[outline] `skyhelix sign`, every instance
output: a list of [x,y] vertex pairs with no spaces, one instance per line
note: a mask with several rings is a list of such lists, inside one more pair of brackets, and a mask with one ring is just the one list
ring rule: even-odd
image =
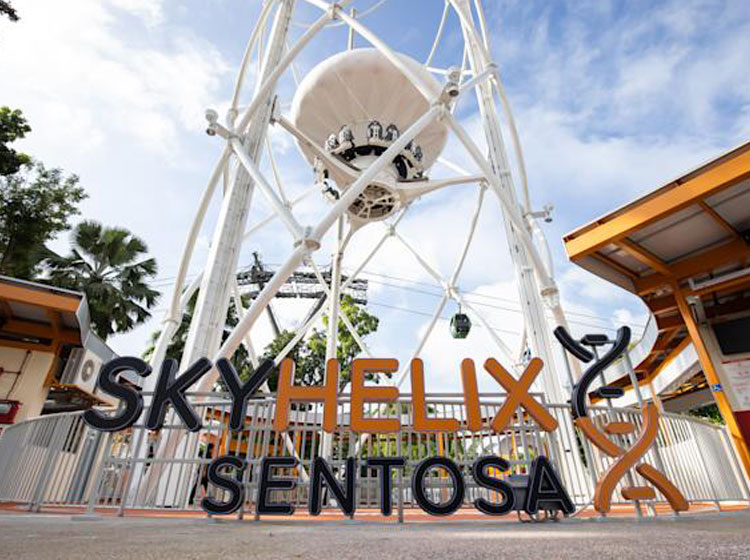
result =
[[[656,439],[659,413],[653,404],[644,405],[641,429],[632,447],[624,450],[609,437],[636,432],[632,423],[614,422],[602,427],[590,417],[586,403],[588,391],[595,378],[623,352],[630,340],[630,330],[623,326],[613,347],[598,360],[559,328],[556,334],[566,349],[584,362],[593,361],[572,391],[571,407],[575,425],[602,453],[615,459],[595,487],[594,508],[602,513],[610,510],[612,493],[631,467],[660,491],[675,511],[687,510],[689,505],[679,490],[658,469],[640,461]],[[356,359],[352,363],[349,426],[339,426],[338,412],[340,365],[337,360],[328,360],[324,386],[295,386],[294,363],[288,359],[281,362],[272,428],[278,434],[290,430],[289,411],[293,403],[323,403],[322,430],[330,434],[343,428],[360,435],[398,433],[403,429],[400,418],[375,418],[365,415],[365,403],[377,403],[385,408],[399,400],[398,388],[364,385],[369,375],[398,371],[397,359]],[[484,370],[505,390],[507,397],[491,420],[482,419],[475,363],[470,359],[463,360],[460,369],[466,422],[432,415],[426,402],[423,362],[417,358],[411,362],[413,432],[453,434],[461,430],[504,432],[519,408],[545,432],[555,432],[559,423],[529,391],[543,367],[543,361],[532,358],[518,380],[492,357],[484,363]],[[275,363],[266,360],[244,384],[230,362],[223,358],[214,363],[203,357],[177,377],[177,361],[169,359],[163,363],[145,420],[147,430],[161,430],[170,405],[189,431],[198,432],[203,424],[188,400],[185,392],[215,366],[232,399],[228,429],[236,433],[244,429],[248,404],[273,371]],[[498,516],[514,511],[560,511],[567,515],[576,509],[553,464],[542,454],[532,460],[526,477],[503,477],[511,468],[510,462],[501,456],[487,455],[473,460],[470,473],[476,485],[495,494],[498,500],[474,499],[473,506],[484,514]],[[343,476],[337,477],[328,461],[319,455],[311,460],[308,508],[311,516],[321,513],[325,487],[343,513],[352,516],[356,511],[357,478],[360,468],[374,469],[379,476],[381,514],[392,514],[392,473],[406,468],[405,456],[359,459],[351,456],[344,461]],[[411,474],[412,495],[418,506],[431,515],[450,515],[463,505],[467,487],[460,466],[448,456],[431,456],[418,463]],[[137,389],[117,382],[120,374],[130,370],[145,378],[152,373],[151,367],[141,359],[121,356],[102,367],[96,382],[102,391],[120,400],[122,405],[114,415],[93,409],[85,412],[84,421],[95,430],[114,432],[131,428],[144,412],[143,396]],[[207,496],[200,504],[209,514],[230,514],[239,510],[245,500],[245,487],[242,481],[247,464],[240,456],[226,455],[212,460],[207,471],[208,482],[224,491],[222,500]],[[271,500],[272,492],[297,489],[297,478],[280,476],[278,470],[290,471],[301,464],[297,456],[262,457],[257,485],[256,508],[259,515],[293,515],[294,504]],[[450,481],[449,499],[437,502],[426,490],[425,483],[430,473],[437,469],[444,471]],[[655,499],[655,490],[650,486],[630,486],[620,489],[623,497],[630,500]]]

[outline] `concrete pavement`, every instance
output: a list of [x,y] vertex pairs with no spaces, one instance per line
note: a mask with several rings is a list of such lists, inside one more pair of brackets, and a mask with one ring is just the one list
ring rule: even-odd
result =
[[339,559],[418,558],[467,560],[488,558],[551,559],[696,559],[750,559],[750,512],[687,515],[675,520],[667,518],[637,522],[632,519],[606,520],[569,520],[558,523],[534,524],[482,521],[393,524],[369,521],[274,521],[186,519],[120,518],[105,517],[94,521],[73,520],[70,515],[0,513],[0,559],[27,560],[54,559],[64,560],[84,558],[133,560],[184,559],[287,559],[310,558]]

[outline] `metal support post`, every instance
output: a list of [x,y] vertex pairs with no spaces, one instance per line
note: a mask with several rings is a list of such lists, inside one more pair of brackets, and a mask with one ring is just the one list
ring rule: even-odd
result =
[[112,443],[112,433],[107,431],[105,438],[104,445],[104,449],[97,473],[91,491],[86,511],[86,515],[90,517],[95,516],[95,508],[99,501],[101,486],[104,476],[106,464],[110,458]]
[[69,431],[73,417],[69,415],[61,418],[49,417],[49,421],[55,423],[47,451],[45,463],[42,469],[28,510],[34,512],[39,512],[44,499],[44,494],[55,464],[58,460]]
[[687,422],[688,427],[695,446],[695,453],[699,457],[706,477],[714,497],[714,501],[717,511],[721,511],[720,505],[717,492],[713,482],[713,477],[706,463],[705,458],[700,448],[694,426],[692,422]]
[[[189,329],[181,364],[182,370],[199,358],[214,356],[219,348],[221,334],[224,330],[233,282],[246,221],[255,184],[245,166],[238,166],[234,182],[223,200],[218,222],[213,238],[206,268],[203,275],[192,321]],[[277,70],[283,56],[295,0],[279,0],[259,81],[256,90],[256,102],[260,104],[248,124],[247,133],[243,137],[241,148],[250,160],[258,161],[271,118],[274,96],[272,87],[259,102],[259,95],[269,79]],[[146,498],[155,491],[161,476],[162,465],[157,463],[152,466],[143,485],[142,497]],[[157,454],[157,458],[173,454],[178,447],[174,437],[169,437]]]
[[[341,273],[341,269],[344,222],[344,215],[338,217],[337,226],[336,239],[332,259],[331,281],[329,301],[327,335],[326,342],[326,365],[330,359],[337,359],[339,314],[340,303]],[[332,435],[326,432],[322,432],[322,445],[321,454],[326,460],[330,459],[332,451]],[[327,368],[325,368],[325,374],[327,377]],[[323,383],[327,382],[326,378]]]
[[[545,392],[552,402],[564,402],[562,388],[559,379],[556,375],[549,337],[549,328],[535,277],[533,272],[546,275],[546,271],[537,270],[532,264],[528,250],[531,246],[530,235],[527,229],[519,228],[519,224],[513,224],[507,209],[503,204],[502,209],[504,224],[519,287],[521,304],[531,345],[532,352],[543,360],[546,365],[542,378]],[[494,102],[491,83],[486,81],[478,84],[475,89],[480,112],[489,150],[489,159],[493,175],[499,179],[501,192],[497,192],[498,196],[508,200],[518,214],[518,205],[515,189],[511,175],[507,172],[509,164],[502,136],[499,118]],[[461,20],[463,33],[470,63],[475,76],[487,70],[488,62],[481,44],[477,39],[470,6],[466,0],[451,0]]]

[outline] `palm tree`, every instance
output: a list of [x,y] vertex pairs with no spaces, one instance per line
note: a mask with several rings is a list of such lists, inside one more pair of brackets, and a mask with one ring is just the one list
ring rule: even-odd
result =
[[144,257],[148,249],[145,243],[126,229],[104,227],[96,221],[82,221],[73,231],[72,253],[66,257],[55,255],[46,260],[49,284],[86,293],[93,329],[103,339],[116,332],[127,332],[150,317],[149,309],[153,308],[160,293],[147,285],[157,273],[156,259]]

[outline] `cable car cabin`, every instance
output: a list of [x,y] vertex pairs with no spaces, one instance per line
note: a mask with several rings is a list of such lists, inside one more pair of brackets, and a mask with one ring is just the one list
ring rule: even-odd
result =
[[463,313],[456,313],[451,319],[450,324],[451,334],[454,339],[465,339],[468,335],[471,329],[471,322],[468,316]]

